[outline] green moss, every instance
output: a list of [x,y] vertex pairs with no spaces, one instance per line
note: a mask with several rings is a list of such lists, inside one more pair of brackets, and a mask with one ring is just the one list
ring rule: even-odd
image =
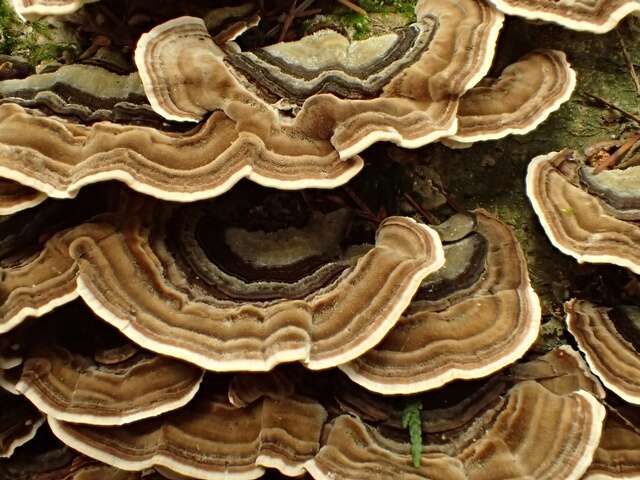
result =
[[411,443],[411,452],[413,463],[416,468],[420,467],[421,463],[422,447],[422,430],[421,411],[423,407],[420,399],[407,404],[402,413],[402,427],[408,429]]
[[370,13],[398,13],[406,16],[411,21],[415,21],[415,10],[416,0],[359,0],[358,4],[365,10]]
[[29,22],[25,23],[20,20],[6,0],[0,0],[0,54],[20,56],[26,58],[34,66],[40,63],[57,59],[66,51],[75,51],[76,46],[68,43],[56,43],[52,41],[53,37],[51,27],[43,22]]
[[353,29],[354,33],[354,39],[360,40],[368,37],[371,31],[371,23],[368,17],[354,12],[350,11],[339,16],[340,22],[347,28]]

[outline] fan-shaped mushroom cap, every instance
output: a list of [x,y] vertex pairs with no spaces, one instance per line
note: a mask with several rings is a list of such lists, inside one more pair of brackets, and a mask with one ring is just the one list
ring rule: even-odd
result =
[[141,470],[154,466],[164,467],[181,475],[204,479],[252,479],[263,475],[265,467],[276,468],[286,475],[294,476],[303,474],[303,464],[317,452],[327,413],[319,403],[304,397],[263,398],[259,401],[243,408],[234,407],[210,392],[201,391],[187,407],[160,417],[121,427],[93,427],[61,422],[49,417],[49,424],[57,437],[73,448],[91,457],[125,470]]
[[11,0],[16,13],[23,19],[28,20],[35,20],[43,16],[52,15],[64,15],[72,13],[79,9],[85,4],[100,1],[98,0]]
[[46,194],[9,180],[0,179],[0,216],[9,215],[16,213],[22,210],[30,208],[41,203],[47,198]]
[[342,209],[324,215],[316,212],[291,224],[284,218],[253,230],[248,226],[252,220],[245,210],[235,211],[226,197],[224,206],[227,217],[220,217],[219,203],[179,206],[133,197],[126,212],[112,223],[88,225],[73,241],[70,250],[79,267],[78,292],[95,312],[135,342],[148,349],[189,361],[210,370],[268,370],[283,362],[302,361],[311,369],[328,368],[355,358],[379,342],[397,321],[423,279],[444,264],[444,254],[437,232],[406,217],[388,217],[378,228],[375,246],[345,246],[347,217]]
[[[503,21],[503,16],[479,0],[447,0],[436,2],[420,0],[416,7],[417,23],[399,32],[352,43],[334,31],[320,31],[296,42],[279,44],[252,52],[239,52],[235,49],[224,50],[212,41],[202,20],[191,17],[182,17],[160,25],[141,37],[136,50],[136,63],[151,104],[158,113],[171,120],[198,121],[206,112],[222,109],[236,124],[239,131],[263,139],[268,135],[291,136],[298,142],[331,143],[343,158],[350,158],[376,141],[391,141],[406,147],[418,147],[455,131],[455,113],[459,96],[483,77],[490,65],[497,35]],[[292,110],[295,116],[293,120],[279,114],[278,107]]]
[[481,141],[498,139],[511,134],[524,134],[533,130],[563,103],[569,99],[576,85],[575,73],[571,68],[564,53],[556,50],[538,50],[525,56],[515,63],[505,68],[499,78],[486,78],[468,92],[461,98],[458,110],[458,131],[446,139],[465,144]]
[[[457,216],[437,227],[445,243],[446,267],[425,279],[400,321],[378,346],[340,368],[355,382],[369,389],[386,394],[408,394],[439,387],[455,379],[467,379],[483,377],[500,369],[522,357],[538,336],[541,315],[539,301],[530,284],[525,257],[512,231],[505,225],[485,211],[479,210],[472,215]],[[467,219],[472,224],[461,229],[461,219]]]
[[0,218],[0,267],[2,278],[0,285],[0,333],[5,333],[18,325],[29,316],[40,316],[76,298],[75,283],[77,271],[74,260],[68,255],[68,246],[72,238],[68,229],[104,210],[111,196],[107,190],[99,189],[81,195],[71,210],[65,202],[49,200],[31,209],[6,217]]
[[23,398],[0,389],[0,458],[12,456],[16,448],[24,444],[33,438],[44,421],[43,415]]
[[436,444],[423,447],[422,464],[418,469],[413,466],[408,445],[392,440],[356,418],[342,415],[330,424],[326,440],[316,457],[307,463],[306,468],[316,480],[369,478],[373,480],[395,478],[406,480],[431,479],[435,480],[504,478],[521,479],[579,479],[590,463],[599,440],[605,413],[604,408],[590,393],[579,391],[564,395],[555,394],[533,381],[525,381],[513,387],[505,398],[479,416],[472,426],[448,448]]
[[169,358],[143,351],[132,345],[116,331],[94,317],[91,311],[77,303],[62,308],[27,327],[22,334],[25,343],[22,347],[24,359],[14,388],[24,395],[45,414],[61,420],[98,425],[119,425],[155,416],[180,407],[189,402],[198,390],[203,372],[195,366]]
[[163,132],[150,127],[124,125],[102,122],[89,126],[71,123],[55,117],[47,117],[14,104],[0,105],[0,177],[8,178],[46,193],[50,197],[67,198],[76,196],[79,189],[88,184],[110,180],[121,181],[134,190],[166,200],[188,202],[220,195],[244,177],[260,184],[281,189],[331,188],[345,183],[361,170],[363,162],[359,156],[342,161],[329,145],[302,142],[274,134],[263,139],[251,135],[239,134],[234,121],[220,111],[211,114],[207,120],[193,130],[183,133]]
[[560,1],[554,0],[488,0],[505,14],[520,16],[532,20],[539,20],[557,23],[570,29],[588,31],[596,33],[604,33],[614,28],[620,20],[630,13],[640,10],[640,4],[635,0],[564,0]]
[[75,118],[83,122],[110,121],[131,124],[142,124],[157,127],[162,127],[165,120],[154,112],[148,102],[138,74],[120,75],[100,67],[80,64],[63,66],[51,73],[35,74],[23,79],[13,79],[0,81],[0,103],[16,103],[25,107],[37,108],[58,115]]
[[616,405],[615,408],[609,405],[602,435],[599,446],[595,453],[593,461],[582,480],[636,480],[640,478],[640,409],[627,405]]
[[[578,165],[571,152],[564,151],[559,153],[555,152],[534,158],[528,167],[527,180],[527,194],[545,231],[554,245],[564,253],[572,256],[580,262],[609,263],[625,267],[636,273],[640,273],[640,209],[640,190],[640,167],[599,173],[596,177],[603,175],[599,180],[625,200],[621,207],[615,208],[615,196],[603,188],[600,196],[588,192],[590,184],[584,185],[583,178],[589,178],[591,167]],[[614,177],[608,182],[607,177]]]
[[640,404],[640,354],[637,349],[639,336],[638,331],[640,324],[640,307],[616,307],[612,309],[599,306],[584,300],[572,300],[565,305],[568,329],[575,338],[580,349],[584,354],[591,368],[608,388],[628,402],[635,404]]

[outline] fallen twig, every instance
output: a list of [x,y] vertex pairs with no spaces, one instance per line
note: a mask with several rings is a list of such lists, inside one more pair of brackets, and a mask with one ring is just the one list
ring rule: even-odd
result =
[[368,16],[368,12],[358,5],[354,3],[349,0],[337,0],[338,2],[350,9],[362,15],[367,16]]
[[636,94],[640,97],[640,81],[631,58],[626,47],[623,37],[619,31],[619,29],[615,29],[618,36],[619,43],[620,43],[623,55],[636,90]]
[[583,95],[589,98],[598,102],[603,105],[620,113],[640,126],[640,117],[627,111],[608,101],[601,97],[592,94],[584,91]]

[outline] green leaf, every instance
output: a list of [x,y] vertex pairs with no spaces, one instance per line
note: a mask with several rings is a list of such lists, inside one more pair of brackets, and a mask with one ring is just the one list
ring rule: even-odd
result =
[[422,446],[422,422],[421,417],[422,403],[419,399],[411,402],[406,405],[402,413],[402,424],[403,428],[408,428],[411,446],[411,451],[414,467],[419,468],[421,464]]

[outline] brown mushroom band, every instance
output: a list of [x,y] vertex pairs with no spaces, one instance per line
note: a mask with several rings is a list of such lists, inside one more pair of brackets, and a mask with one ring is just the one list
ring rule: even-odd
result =
[[633,167],[629,169],[605,171],[594,175],[592,169],[579,163],[576,152],[564,151],[540,156],[533,159],[528,168],[527,179],[527,194],[545,231],[554,245],[563,252],[576,258],[579,262],[608,263],[625,267],[636,273],[640,273],[640,216],[636,205],[640,194],[640,184],[637,180],[640,174],[640,167]]
[[439,387],[455,379],[484,377],[521,358],[538,336],[541,316],[539,301],[530,284],[525,257],[514,234],[508,227],[486,212],[479,210],[467,216],[459,215],[436,227],[445,243],[445,267],[429,277],[423,282],[401,320],[379,345],[352,362],[341,367],[353,381],[381,393],[411,393]]

